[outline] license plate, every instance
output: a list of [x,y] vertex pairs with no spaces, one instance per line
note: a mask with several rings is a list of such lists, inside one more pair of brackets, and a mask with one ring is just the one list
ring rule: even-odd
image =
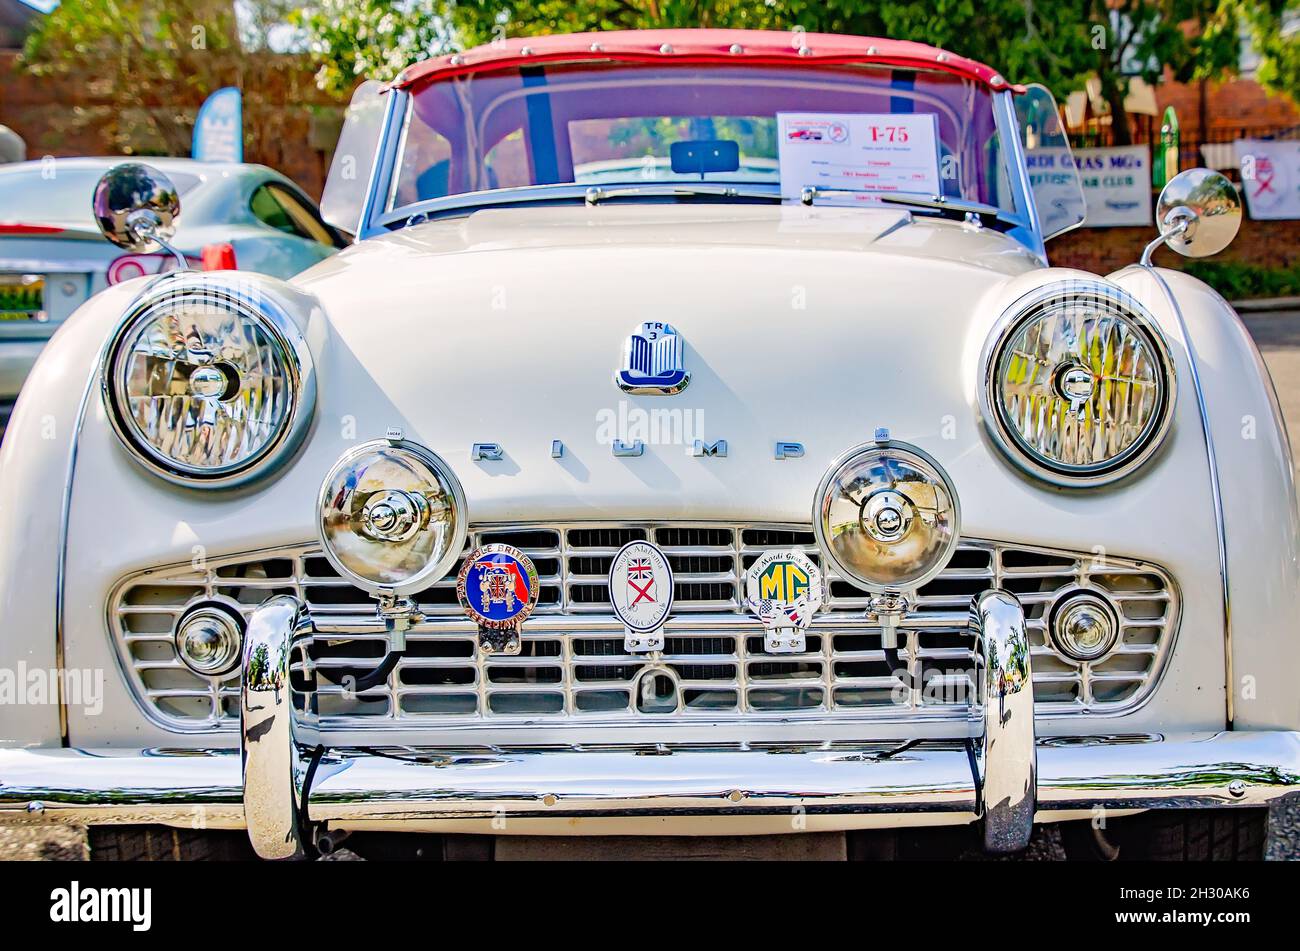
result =
[[45,278],[43,274],[0,274],[0,321],[5,322],[32,321],[43,322],[47,320],[47,313],[44,307]]

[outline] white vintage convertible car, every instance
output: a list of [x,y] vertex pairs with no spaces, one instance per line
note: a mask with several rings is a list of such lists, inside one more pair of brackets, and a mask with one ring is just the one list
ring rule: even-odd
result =
[[[84,822],[97,857],[309,856],[346,846],[364,855],[484,855],[520,836],[835,834],[845,855],[914,854],[936,841],[1006,852],[1024,848],[1036,824],[1056,822],[1071,857],[1248,858],[1262,854],[1268,803],[1300,791],[1300,572],[1291,455],[1270,380],[1237,315],[1207,286],[1150,258],[1218,252],[1241,223],[1236,190],[1217,173],[1190,169],[1166,186],[1144,260],[1106,277],[1050,266],[1045,241],[1082,220],[1079,182],[1047,91],[1013,85],[989,67],[919,44],[842,36],[683,30],[518,39],[415,64],[391,84],[361,86],[344,129],[322,212],[359,243],[289,281],[238,272],[175,272],[119,283],[93,298],[52,338],[19,401],[0,458],[0,812],[6,820]],[[165,248],[176,202],[163,177],[136,167],[98,192],[103,230],[125,247]]]

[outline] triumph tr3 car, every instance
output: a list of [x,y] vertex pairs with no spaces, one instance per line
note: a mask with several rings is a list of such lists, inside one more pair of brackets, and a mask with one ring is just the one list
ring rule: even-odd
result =
[[[86,823],[96,856],[238,854],[290,859],[338,849],[395,855],[419,840],[432,855],[519,835],[835,833],[851,855],[944,826],[994,852],[1023,849],[1037,823],[1058,823],[1071,856],[1260,856],[1270,802],[1300,790],[1300,572],[1291,454],[1271,382],[1239,318],[1208,286],[1151,258],[1217,253],[1234,237],[1242,215],[1235,187],[1216,172],[1186,170],[1166,186],[1143,260],[1105,277],[1050,265],[1044,242],[1082,220],[1081,187],[1049,93],[951,53],[909,42],[830,35],[687,30],[520,38],[418,63],[390,83],[361,85],[345,122],[321,211],[358,243],[288,281],[242,272],[178,271],[120,282],[88,301],[51,339],[18,403],[0,459],[1,809],[7,819]],[[96,194],[101,228],[125,247],[165,248],[176,195],[162,176],[138,166],[113,172]]]

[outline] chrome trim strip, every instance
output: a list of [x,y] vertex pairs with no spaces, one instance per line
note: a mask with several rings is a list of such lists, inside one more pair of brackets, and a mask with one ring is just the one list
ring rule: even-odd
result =
[[283,595],[268,600],[251,614],[246,631],[241,671],[241,770],[245,821],[253,848],[264,859],[302,858],[306,852],[301,835],[303,827],[301,811],[308,767],[301,751],[305,733],[311,731],[311,711],[301,719],[293,709],[290,669],[296,641],[310,636],[312,628],[304,606],[291,596]]
[[1031,676],[1030,646],[1024,611],[1014,594],[992,589],[975,598],[971,608],[971,630],[979,644],[983,661],[982,688],[982,720],[977,760],[983,809],[983,840],[986,851],[1001,853],[1017,852],[1027,846],[1032,833],[1036,794],[1036,761],[1033,686]]
[[[905,827],[909,815],[925,812],[960,822],[976,818],[959,810],[974,794],[966,751],[954,743],[926,743],[901,751],[896,744],[811,742],[760,747],[742,745],[561,747],[331,750],[317,771],[308,809],[312,822],[334,815],[374,816],[374,826],[412,831],[420,821],[446,829],[464,815],[488,815],[477,832],[529,834],[528,819],[553,819],[565,812],[611,816],[663,815],[651,831],[662,834],[685,830],[692,815],[708,814],[715,821],[764,815],[766,806],[787,817],[848,805],[847,814],[873,808],[905,818],[886,823]],[[1038,742],[1038,821],[1068,809],[1116,808],[1256,807],[1300,794],[1300,733],[1279,730],[1043,739]],[[237,750],[126,749],[0,749],[0,822],[152,823],[217,829],[244,827]],[[843,817],[829,827],[850,828],[862,825]],[[881,794],[887,789],[899,793],[887,803]],[[356,817],[341,825],[372,823]]]
[[[1044,266],[1048,265],[1042,228],[1027,167],[1027,160],[1020,134],[1020,127],[1010,90],[994,94],[993,98],[995,122],[999,135],[1008,146],[1004,151],[1012,172],[1008,179],[1017,190],[1018,203],[1023,207],[1029,224],[1029,248],[1039,259]],[[1011,233],[1016,234],[1019,228]]]
[[1161,289],[1178,322],[1185,347],[1202,430],[1204,436],[1211,491],[1214,508],[1223,605],[1225,667],[1226,723],[1229,730],[1233,729],[1235,714],[1235,676],[1232,646],[1231,602],[1226,534],[1226,523],[1216,450],[1205,396],[1198,369],[1199,357],[1177,298],[1156,267],[1149,265],[1141,268],[1152,277]]
[[393,163],[389,161],[389,154],[393,144],[393,131],[395,118],[404,114],[409,94],[404,91],[390,87],[386,93],[390,98],[385,108],[385,114],[366,195],[361,209],[357,241],[385,232],[384,228],[373,220],[379,203],[379,197],[388,187]]

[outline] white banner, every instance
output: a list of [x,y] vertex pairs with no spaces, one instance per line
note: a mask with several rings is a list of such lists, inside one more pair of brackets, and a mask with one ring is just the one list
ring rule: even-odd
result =
[[1084,227],[1143,226],[1152,224],[1152,192],[1149,148],[1145,145],[1078,149],[1074,155],[1085,197],[1087,212]]
[[1234,147],[1241,172],[1242,184],[1250,217],[1254,219],[1300,219],[1300,141],[1286,141],[1236,140]]

